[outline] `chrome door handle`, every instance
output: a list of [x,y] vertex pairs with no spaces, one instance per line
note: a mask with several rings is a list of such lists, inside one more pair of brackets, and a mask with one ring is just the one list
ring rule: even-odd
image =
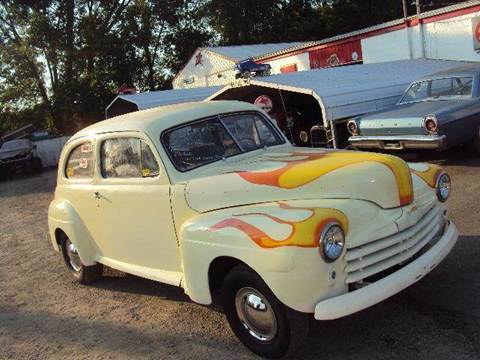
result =
[[100,199],[101,198],[101,194],[97,191],[95,192],[94,193],[94,198],[96,199]]

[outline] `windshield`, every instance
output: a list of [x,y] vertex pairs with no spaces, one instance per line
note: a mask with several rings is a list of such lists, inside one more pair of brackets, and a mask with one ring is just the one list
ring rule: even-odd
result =
[[215,161],[261,148],[281,144],[285,142],[271,124],[264,117],[257,113],[243,113],[231,115],[225,115],[200,121],[184,126],[175,128],[166,132],[162,137],[162,141],[173,163],[178,170],[184,172]]
[[472,94],[473,77],[451,77],[449,78],[435,79],[416,82],[411,85],[404,95],[400,102],[401,103],[406,103],[433,100],[442,100],[467,98],[471,98]]

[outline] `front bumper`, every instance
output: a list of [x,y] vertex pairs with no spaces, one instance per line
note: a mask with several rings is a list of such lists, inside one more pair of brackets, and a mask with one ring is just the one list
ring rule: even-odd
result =
[[419,280],[427,274],[441,262],[450,253],[458,238],[458,231],[453,223],[449,223],[448,227],[442,236],[434,246],[425,253],[409,264],[394,273],[364,287],[354,291],[324,300],[316,304],[315,309],[314,316],[316,320],[332,320],[352,314],[376,304],[390,297],[411,285]]
[[351,136],[348,141],[353,145],[359,148],[369,148],[389,150],[420,149],[432,149],[441,150],[445,149],[446,135],[415,135],[395,136],[392,135],[388,136]]

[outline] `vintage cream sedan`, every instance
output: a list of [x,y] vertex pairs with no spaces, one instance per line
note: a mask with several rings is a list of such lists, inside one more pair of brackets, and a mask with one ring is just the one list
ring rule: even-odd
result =
[[49,209],[49,232],[54,248],[62,253],[67,266],[80,283],[89,283],[101,277],[103,265],[142,277],[181,287],[193,301],[205,305],[220,297],[229,323],[240,340],[255,353],[272,358],[292,353],[306,337],[309,319],[326,320],[335,319],[360,311],[393,295],[425,276],[450,252],[459,236],[454,224],[448,220],[446,203],[451,188],[449,176],[438,166],[423,164],[408,164],[399,158],[382,154],[293,147],[263,112],[251,104],[232,101],[219,101],[175,105],[128,114],[95,124],[74,135],[64,147],[59,166],[57,191]]

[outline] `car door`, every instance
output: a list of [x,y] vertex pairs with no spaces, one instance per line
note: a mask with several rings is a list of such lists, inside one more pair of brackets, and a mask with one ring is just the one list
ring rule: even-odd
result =
[[178,285],[181,269],[180,255],[170,205],[170,184],[158,154],[151,141],[145,136],[139,133],[113,133],[98,138],[99,163],[99,179],[95,194],[102,223],[103,239],[110,244],[110,251],[104,260],[106,264],[124,271],[161,281]]
[[97,158],[95,154],[96,142],[92,139],[80,139],[70,144],[64,165],[59,174],[62,178],[61,186],[57,187],[57,192],[59,197],[67,200],[75,210],[80,222],[79,226],[86,230],[86,235],[100,257],[109,252],[109,244],[103,241],[100,223],[97,221],[98,217],[98,211],[97,204],[93,195],[96,189],[96,178]]

